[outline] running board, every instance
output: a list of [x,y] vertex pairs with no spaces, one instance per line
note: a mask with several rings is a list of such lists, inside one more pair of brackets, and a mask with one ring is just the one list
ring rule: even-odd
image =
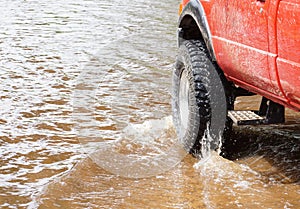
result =
[[240,125],[253,125],[266,124],[266,122],[265,118],[258,115],[255,112],[251,111],[228,111],[228,115],[232,120],[235,124]]
[[257,125],[262,124],[266,125],[269,124],[273,124],[284,123],[285,121],[285,110],[284,106],[274,102],[264,97],[263,96],[260,107],[258,111],[236,111],[232,110],[228,111],[228,117],[230,117],[235,124],[240,125]]

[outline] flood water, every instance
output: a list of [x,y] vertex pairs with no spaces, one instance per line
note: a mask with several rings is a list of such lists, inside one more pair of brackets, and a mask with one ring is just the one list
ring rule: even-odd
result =
[[[230,144],[223,148],[224,158],[212,152],[206,159],[199,160],[188,155],[178,164],[165,172],[160,172],[140,178],[128,178],[117,175],[106,167],[100,159],[107,159],[112,168],[114,157],[100,149],[105,145],[123,154],[137,157],[154,156],[165,151],[176,138],[171,119],[171,73],[177,50],[176,31],[178,1],[167,0],[160,2],[145,0],[116,0],[38,1],[0,0],[1,9],[0,18],[0,114],[0,208],[183,208],[300,208],[300,114],[288,109],[286,125],[234,127]],[[238,109],[251,109],[257,106],[258,97],[237,100]],[[117,172],[130,173],[130,168],[123,164]]]

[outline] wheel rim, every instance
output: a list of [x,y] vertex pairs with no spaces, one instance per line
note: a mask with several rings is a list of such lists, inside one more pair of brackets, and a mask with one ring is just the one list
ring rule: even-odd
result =
[[190,84],[188,78],[187,71],[183,69],[180,80],[179,100],[179,108],[181,125],[182,125],[184,129],[185,131],[188,127],[189,109],[189,88]]

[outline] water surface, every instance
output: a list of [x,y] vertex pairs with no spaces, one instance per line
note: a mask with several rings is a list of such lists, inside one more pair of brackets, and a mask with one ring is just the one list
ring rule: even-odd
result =
[[[177,50],[176,35],[177,13],[178,2],[169,0],[162,2],[154,2],[149,0],[99,1],[92,0],[84,1],[16,1],[0,0],[2,6],[0,40],[0,106],[0,158],[0,208],[299,208],[300,184],[300,132],[300,115],[291,111],[287,111],[287,123],[283,125],[235,128],[232,137],[232,143],[223,149],[225,159],[213,153],[206,159],[200,161],[188,155],[184,160],[168,172],[149,178],[124,178],[113,174],[98,166],[84,151],[95,151],[98,143],[117,142],[114,148],[122,154],[145,155],[154,155],[164,150],[176,137],[174,130],[170,124],[171,109],[170,105],[171,73]],[[78,118],[74,117],[74,105],[81,94],[75,94],[86,90],[91,91],[89,87],[93,87],[93,95],[83,94],[87,105],[87,115],[91,119],[78,124]],[[237,102],[241,109],[253,109],[257,99],[247,98]],[[87,128],[88,132],[78,132],[78,126]],[[92,69],[95,74],[84,74]]]

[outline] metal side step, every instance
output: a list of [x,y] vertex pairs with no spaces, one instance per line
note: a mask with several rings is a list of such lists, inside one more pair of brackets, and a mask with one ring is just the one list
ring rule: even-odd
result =
[[228,111],[228,116],[232,119],[235,124],[240,125],[255,125],[264,124],[266,119],[258,115],[252,111]]

